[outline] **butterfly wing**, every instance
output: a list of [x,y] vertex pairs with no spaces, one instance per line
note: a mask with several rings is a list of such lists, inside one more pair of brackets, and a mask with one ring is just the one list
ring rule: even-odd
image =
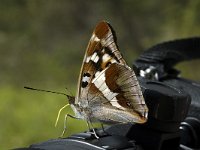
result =
[[92,81],[93,78],[98,75],[98,74],[112,63],[120,63],[125,65],[126,63],[122,57],[120,53],[116,44],[116,37],[112,28],[107,22],[103,21],[96,26],[96,27],[89,42],[83,61],[82,65],[78,82],[78,87],[77,92],[76,99],[75,103],[77,104],[79,99],[83,96],[82,94],[84,93]]
[[100,22],[96,27],[89,42],[85,55],[82,66],[78,84],[78,90],[75,103],[77,104],[82,102],[80,101],[87,99],[89,104],[90,103],[92,104],[89,106],[94,108],[92,113],[93,117],[103,121],[112,120],[116,122],[128,122],[126,121],[121,121],[120,117],[115,116],[111,118],[111,114],[108,114],[107,119],[104,113],[99,112],[102,108],[109,109],[109,112],[113,112],[117,110],[122,114],[125,113],[124,117],[129,116],[126,120],[137,122],[145,122],[147,115],[148,110],[145,103],[141,90],[136,77],[133,71],[127,65],[120,52],[116,43],[116,38],[115,34],[110,25],[106,22]]

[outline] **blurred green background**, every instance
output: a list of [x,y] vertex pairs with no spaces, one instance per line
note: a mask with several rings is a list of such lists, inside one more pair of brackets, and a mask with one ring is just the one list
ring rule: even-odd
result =
[[[150,1],[130,0],[112,0],[108,1],[104,0],[100,1],[90,0],[61,0],[57,1],[49,0],[0,0],[0,149],[7,149],[27,146],[31,144],[58,137],[61,134],[63,127],[64,114],[71,112],[70,108],[63,111],[57,128],[53,127],[55,122],[58,110],[67,103],[66,97],[49,93],[34,92],[22,88],[28,86],[67,93],[66,88],[74,94],[81,64],[85,50],[94,28],[99,21],[104,20],[109,21],[114,28],[117,34],[119,47],[125,58],[130,65],[137,56],[142,53],[145,49],[158,43],[179,38],[191,37],[200,35],[200,30],[199,26],[200,22],[199,12],[200,8],[200,1],[174,0],[163,1],[159,0]],[[182,70],[182,76],[196,80],[200,80],[200,71],[197,67],[200,61],[196,60],[191,62],[185,62],[176,67]],[[69,119],[67,136],[87,129],[84,121]]]

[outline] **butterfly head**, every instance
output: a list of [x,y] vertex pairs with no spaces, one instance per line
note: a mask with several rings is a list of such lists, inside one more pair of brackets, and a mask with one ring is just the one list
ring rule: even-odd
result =
[[74,113],[76,118],[87,120],[87,116],[86,112],[84,108],[88,106],[88,104],[86,100],[82,100],[80,104],[80,101],[79,103],[75,103],[75,99],[77,99],[73,96],[67,95],[68,100],[71,107]]
[[75,103],[75,97],[73,96],[67,95],[68,100],[70,105]]

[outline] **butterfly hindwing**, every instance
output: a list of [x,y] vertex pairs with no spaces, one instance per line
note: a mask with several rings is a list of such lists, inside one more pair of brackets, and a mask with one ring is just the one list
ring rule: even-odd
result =
[[97,77],[92,80],[92,81],[98,89],[103,95],[106,99],[107,101],[108,102],[104,104],[111,104],[112,107],[113,105],[113,109],[119,109],[140,114],[141,116],[145,117],[146,114],[148,110],[145,104],[145,103],[139,84],[133,71],[126,65],[119,64],[115,63],[113,63],[104,71]]

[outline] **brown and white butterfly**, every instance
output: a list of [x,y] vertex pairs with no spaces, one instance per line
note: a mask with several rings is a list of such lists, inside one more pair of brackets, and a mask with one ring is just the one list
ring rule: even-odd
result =
[[90,40],[84,57],[82,66],[78,82],[78,86],[77,93],[76,97],[72,97],[68,96],[69,100],[69,103],[75,114],[75,118],[84,119],[90,123],[96,121],[106,123],[144,123],[147,121],[148,109],[146,105],[137,79],[135,74],[132,69],[128,66],[119,51],[116,41],[116,37],[112,28],[107,22],[103,21],[96,26],[93,32],[92,36]]

